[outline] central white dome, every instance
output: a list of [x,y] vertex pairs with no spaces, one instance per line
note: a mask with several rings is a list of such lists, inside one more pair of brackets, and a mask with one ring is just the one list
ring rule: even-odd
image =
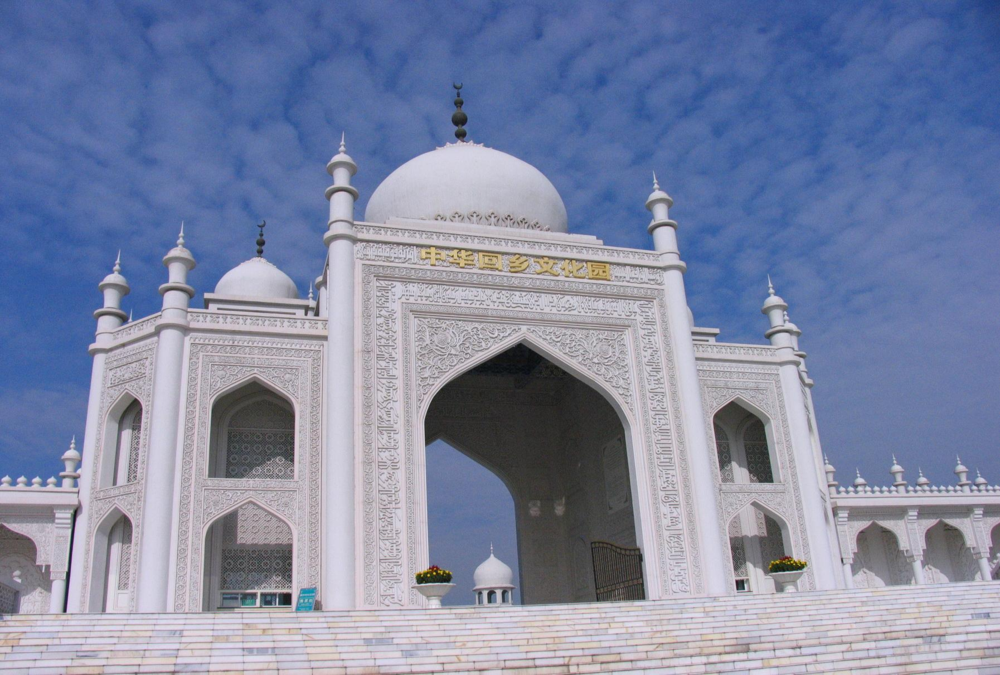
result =
[[399,167],[380,184],[369,200],[365,214],[366,222],[385,223],[392,217],[426,220],[438,220],[567,233],[567,216],[564,203],[552,183],[535,167],[508,154],[473,143],[459,142],[422,154]]

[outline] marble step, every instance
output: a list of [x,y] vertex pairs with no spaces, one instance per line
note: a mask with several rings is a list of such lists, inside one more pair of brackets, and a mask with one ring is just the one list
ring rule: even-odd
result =
[[535,606],[502,608],[252,614],[66,615],[13,615],[0,622],[0,672],[308,672],[359,673],[488,672],[558,673],[577,672],[777,673],[1000,672],[1000,582],[917,587],[630,603]]

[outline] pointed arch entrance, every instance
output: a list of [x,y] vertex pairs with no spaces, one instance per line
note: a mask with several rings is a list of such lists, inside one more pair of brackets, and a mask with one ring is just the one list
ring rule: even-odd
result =
[[594,542],[607,542],[623,548],[643,549],[635,496],[635,480],[628,433],[622,416],[605,394],[558,364],[538,347],[521,340],[473,364],[447,382],[433,396],[424,415],[425,443],[443,438],[502,479],[514,498],[521,600],[526,604],[596,601],[597,597],[591,548]]

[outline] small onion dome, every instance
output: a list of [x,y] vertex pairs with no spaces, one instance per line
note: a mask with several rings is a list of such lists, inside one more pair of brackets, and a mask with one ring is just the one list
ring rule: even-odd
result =
[[76,450],[75,435],[72,440],[68,450],[62,455],[61,460],[66,461],[74,461],[79,462],[81,458],[80,453]]
[[474,573],[475,590],[484,589],[509,588],[513,588],[513,573],[511,568],[494,556],[491,551],[490,557],[478,566]]
[[954,474],[967,473],[968,470],[962,463],[959,457],[956,455],[956,466],[954,470]]
[[776,295],[774,288],[768,275],[768,297],[765,301],[762,307],[762,313],[767,314],[772,309],[777,307],[783,310],[787,309],[787,304],[780,296]]
[[894,455],[893,456],[893,463],[890,469],[890,473],[894,474],[895,473],[903,472],[904,470],[898,463]]
[[982,477],[978,469],[976,471],[977,476],[974,483],[977,487],[987,486],[988,482],[985,478]]
[[918,468],[918,477],[916,481],[916,486],[924,487],[930,484],[930,481],[923,475],[922,470]]
[[824,454],[824,471],[828,473],[832,473],[836,471],[835,467],[831,464],[827,456]]
[[217,295],[280,299],[299,299],[299,293],[293,280],[274,265],[261,257],[254,257],[242,263],[225,274],[218,283],[214,291]]
[[867,481],[860,475],[860,471],[856,468],[856,477],[854,481],[854,487],[862,487],[867,486]]
[[122,296],[127,295],[131,289],[125,277],[121,274],[120,253],[119,251],[112,273],[106,276],[99,285],[99,288],[102,292],[106,288],[115,288],[120,291]]

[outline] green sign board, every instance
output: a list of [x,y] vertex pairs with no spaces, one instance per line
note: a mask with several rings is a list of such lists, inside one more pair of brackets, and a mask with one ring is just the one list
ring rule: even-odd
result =
[[300,590],[295,611],[313,611],[315,606],[317,589],[314,587],[309,588],[302,588]]

